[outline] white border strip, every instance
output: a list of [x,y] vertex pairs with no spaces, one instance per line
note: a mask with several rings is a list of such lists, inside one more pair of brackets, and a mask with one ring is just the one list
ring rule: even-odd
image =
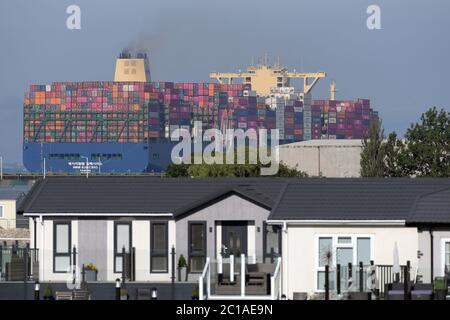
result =
[[173,217],[173,213],[25,213],[22,215],[27,216],[72,216],[70,217],[77,216],[83,217],[86,216],[104,216],[108,217],[113,216],[136,216],[153,217],[158,216],[169,217]]
[[267,224],[283,224],[285,223],[289,225],[333,225],[331,226],[337,225],[341,226],[346,225],[377,225],[381,226],[386,225],[394,225],[405,226],[405,220],[267,220]]

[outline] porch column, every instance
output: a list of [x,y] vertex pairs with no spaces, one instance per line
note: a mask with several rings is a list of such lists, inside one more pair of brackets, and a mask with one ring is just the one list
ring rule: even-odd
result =
[[288,293],[288,248],[289,250],[288,243],[288,231],[287,224],[288,223],[284,222],[282,228],[282,266],[281,264],[282,270],[281,276],[282,280],[282,285],[281,292],[289,298]]

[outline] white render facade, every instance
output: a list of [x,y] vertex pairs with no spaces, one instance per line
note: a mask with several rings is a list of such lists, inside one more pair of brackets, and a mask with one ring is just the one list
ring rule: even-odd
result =
[[[363,259],[365,267],[371,259],[375,265],[393,265],[393,251],[396,242],[399,250],[399,259],[400,265],[405,265],[409,260],[413,271],[418,267],[417,251],[419,244],[417,227],[406,227],[397,223],[391,225],[387,222],[377,226],[375,221],[371,223],[354,221],[350,227],[345,221],[331,225],[305,225],[287,222],[282,234],[282,247],[283,253],[282,262],[283,292],[291,300],[295,292],[306,293],[310,296],[315,293],[324,291],[319,287],[319,278],[324,269],[319,261],[321,258],[319,244],[320,239],[332,239],[332,248],[331,267],[336,267],[339,257],[339,247],[351,251],[352,257],[349,261],[355,266]],[[365,246],[362,253],[358,246],[358,239],[366,239],[369,244],[369,249]],[[338,239],[349,239],[349,243],[340,244]],[[344,265],[348,262],[343,256]],[[360,259],[359,254],[365,257]]]

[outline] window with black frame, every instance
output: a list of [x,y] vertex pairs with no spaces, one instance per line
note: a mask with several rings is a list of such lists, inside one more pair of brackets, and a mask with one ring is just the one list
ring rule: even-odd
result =
[[131,241],[131,224],[128,222],[116,222],[114,230],[114,273],[121,273],[123,269],[123,250],[125,247],[125,254],[130,253]]
[[71,263],[71,226],[70,222],[55,222],[54,225],[53,236],[54,234],[53,253],[54,253],[53,260],[53,268],[55,273],[64,273],[69,272]]
[[194,273],[198,272],[202,272],[206,259],[206,222],[189,222],[188,226],[189,230],[189,271]]
[[274,263],[277,257],[281,257],[281,227],[277,225],[269,225],[264,222],[264,263]]
[[167,222],[151,222],[150,240],[151,244],[151,253],[150,251],[151,259],[150,264],[152,273],[164,273],[168,272],[168,226]]

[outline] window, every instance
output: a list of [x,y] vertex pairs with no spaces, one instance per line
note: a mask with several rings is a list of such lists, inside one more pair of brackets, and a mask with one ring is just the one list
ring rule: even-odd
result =
[[[317,261],[316,266],[317,282],[317,290],[324,290],[325,278],[325,267],[327,264],[330,268],[329,278],[330,284],[330,290],[335,290],[335,275],[334,268],[340,263],[342,270],[347,270],[349,263],[356,266],[362,261],[364,266],[368,266],[373,257],[372,250],[372,236],[360,235],[322,235],[317,238]],[[346,281],[341,270],[342,282]],[[344,288],[343,282],[340,288]]]
[[189,262],[190,272],[201,272],[205,263],[206,259],[206,222],[188,222],[189,234]]
[[450,276],[450,238],[445,238],[441,240],[441,275],[444,276]]
[[264,233],[264,237],[263,241],[264,245],[264,263],[274,263],[276,257],[281,257],[281,227],[276,225],[267,225],[265,222],[263,226]]
[[0,218],[4,218],[4,206],[2,205],[0,205]]
[[168,224],[165,222],[152,222],[150,234],[151,250],[150,257],[151,255],[151,272],[158,273],[164,273],[168,272]]
[[115,222],[114,239],[114,273],[121,273],[123,269],[123,250],[125,247],[125,253],[130,253],[131,243],[131,222]]
[[56,273],[64,273],[69,272],[69,268],[71,264],[71,226],[70,222],[55,222],[53,230],[53,239],[54,237],[53,246],[53,271]]

